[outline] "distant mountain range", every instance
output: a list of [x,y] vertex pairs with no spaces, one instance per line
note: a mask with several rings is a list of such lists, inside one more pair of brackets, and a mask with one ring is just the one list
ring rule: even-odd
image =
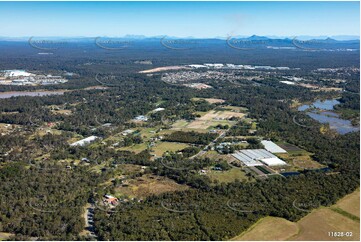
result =
[[[184,37],[166,36],[167,35],[159,36],[153,36],[149,37],[142,35],[126,35],[121,37],[109,36],[101,36],[101,38],[113,38],[127,40],[158,40],[163,38],[170,39],[187,39],[210,40],[225,40],[229,38],[246,40],[259,41],[284,40],[288,41],[297,38],[297,40],[320,40],[329,42],[336,41],[351,41],[360,40],[360,36],[352,35],[323,36],[308,36],[304,35],[296,36],[260,36],[256,35],[248,36],[239,36],[241,35],[234,36],[207,38]],[[73,42],[81,42],[94,41],[94,37],[95,38],[99,36],[89,37],[84,37],[80,36],[76,37],[66,37],[58,36],[60,37],[48,36],[38,36],[34,37],[38,39],[57,40],[65,40]],[[4,37],[0,36],[0,41],[28,41],[31,36],[25,37]]]

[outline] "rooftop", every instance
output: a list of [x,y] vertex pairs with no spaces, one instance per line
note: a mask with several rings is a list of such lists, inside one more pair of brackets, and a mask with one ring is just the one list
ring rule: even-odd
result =
[[260,142],[264,145],[264,146],[267,151],[274,153],[287,153],[287,151],[283,149],[279,146],[273,142],[272,141],[264,140]]
[[286,165],[286,163],[271,153],[264,149],[244,149],[246,150],[241,150],[234,153],[233,156],[237,159],[241,161],[244,165],[249,166],[261,166],[265,164],[269,166],[282,165]]
[[78,141],[71,144],[69,145],[72,146],[82,146],[90,143],[98,138],[97,136],[91,136],[89,137],[88,137],[84,139]]

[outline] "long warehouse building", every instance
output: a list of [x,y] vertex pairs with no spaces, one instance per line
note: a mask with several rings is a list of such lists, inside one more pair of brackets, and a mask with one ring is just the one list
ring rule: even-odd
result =
[[264,140],[260,142],[264,145],[264,146],[267,151],[274,153],[286,153],[288,152],[273,142],[272,141]]
[[244,165],[249,166],[260,166],[264,165],[273,166],[279,166],[286,165],[286,163],[271,153],[264,149],[248,149],[244,150],[241,150],[234,153],[233,156],[237,159],[241,161]]

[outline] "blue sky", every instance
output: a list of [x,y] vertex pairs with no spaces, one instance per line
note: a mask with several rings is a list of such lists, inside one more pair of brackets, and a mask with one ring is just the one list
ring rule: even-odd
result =
[[183,37],[210,37],[234,35],[242,35],[293,36],[308,35],[317,36],[324,35],[328,36],[341,35],[359,35],[360,24],[359,2],[0,2],[0,36],[16,37],[31,36],[113,36],[136,35],[155,36],[163,35]]

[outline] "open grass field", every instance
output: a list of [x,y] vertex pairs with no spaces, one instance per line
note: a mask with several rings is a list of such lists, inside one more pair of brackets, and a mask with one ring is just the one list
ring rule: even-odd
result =
[[130,198],[136,197],[137,198],[145,198],[151,195],[158,195],[167,192],[180,191],[188,189],[189,187],[185,185],[181,185],[170,179],[165,177],[152,175],[151,174],[147,174],[140,177],[133,179],[129,180],[127,186],[120,186],[115,189],[115,195],[118,197],[122,196],[126,196]]
[[337,202],[336,206],[335,204],[334,206],[347,212],[348,213],[349,213],[360,218],[360,189],[357,189],[356,191],[346,196]]
[[184,128],[190,123],[185,120],[179,120],[175,122],[172,126],[173,129],[177,129]]
[[222,160],[224,160],[228,162],[229,163],[235,161],[237,161],[237,159],[233,157],[233,156],[229,154],[225,155],[224,154],[220,154],[216,151],[212,150],[214,151],[208,151],[200,157],[204,158],[208,158],[215,161]]
[[222,125],[226,125],[231,126],[235,124],[235,122],[234,121],[224,120],[202,120],[201,118],[193,121],[189,124],[188,123],[187,128],[192,129],[208,129],[212,127],[214,127],[220,124]]
[[[238,236],[233,238],[232,240],[250,240],[248,241],[261,240],[265,241],[274,240],[315,241],[360,241],[360,220],[350,218],[346,213],[346,215],[342,212],[334,210],[342,208],[348,213],[356,216],[360,210],[359,203],[359,196],[360,192],[359,189],[351,194],[346,196],[340,200],[334,205],[330,207],[324,207],[313,210],[312,212],[295,223],[281,218],[272,217],[268,217],[261,219],[247,230]],[[352,236],[346,237],[347,236],[337,237],[330,236],[329,232],[352,232]]]
[[5,133],[3,134],[7,134],[11,132],[15,129],[21,127],[20,125],[15,125],[11,124],[10,126],[10,124],[0,123],[0,134]]
[[207,176],[213,181],[216,180],[220,183],[225,182],[223,183],[228,183],[233,182],[237,179],[241,181],[247,179],[245,172],[238,168],[232,168],[232,169],[225,171],[220,171],[210,170],[207,172]]
[[[315,210],[308,215],[297,222],[300,229],[299,233],[288,239],[293,240],[303,241],[306,240],[346,240],[359,241],[360,235],[359,222],[354,221],[340,214],[335,212],[328,208],[322,208]],[[352,237],[334,237],[330,236],[328,232],[352,232]]]
[[151,152],[151,154],[154,154],[158,156],[162,156],[165,152],[169,151],[171,152],[175,152],[179,150],[181,150],[187,147],[189,147],[189,145],[183,143],[171,142],[160,142],[158,143],[151,149],[155,152]]
[[226,106],[229,108],[224,108],[223,106],[221,110],[213,110],[206,112],[197,112],[201,117],[195,119],[194,121],[188,122],[185,120],[179,120],[172,125],[172,130],[206,130],[219,124],[232,126],[237,122],[228,120],[233,117],[242,118],[247,114],[241,112],[246,111],[240,107]]
[[[193,121],[189,122],[185,120],[179,120],[174,123],[173,124],[171,129],[181,131],[188,131],[207,132],[214,127],[220,124],[225,125],[232,126],[237,122],[229,120],[233,117],[240,118],[245,118],[247,109],[241,107],[229,106],[219,107],[214,109],[207,112],[196,112],[197,115],[201,116]],[[211,99],[213,102],[222,100],[220,99]]]
[[66,115],[71,115],[72,113],[72,111],[70,110],[62,109],[60,110],[51,110],[51,112],[55,114]]
[[6,240],[10,238],[13,234],[10,233],[0,232],[0,241]]
[[229,119],[233,117],[236,117],[241,118],[245,116],[245,114],[243,113],[231,111],[220,111],[212,110],[208,112],[203,116],[199,118],[199,120],[210,121],[208,120],[221,119]]
[[222,99],[210,98],[192,98],[192,100],[196,101],[200,100],[204,100],[212,104],[220,103],[224,103],[226,101]]
[[118,149],[121,150],[125,150],[130,151],[135,153],[139,153],[146,149],[147,149],[148,146],[147,143],[140,143],[142,144],[137,144],[127,147],[122,147]]
[[191,122],[188,122],[184,120],[180,120],[174,123],[172,127],[172,129],[177,130],[183,129],[200,130],[206,130],[219,124],[225,125],[229,125],[230,126],[235,124],[235,121],[230,121],[229,119],[233,117],[242,118],[245,116],[245,113],[242,113],[231,110],[212,110],[205,113],[201,113],[202,116],[198,118]]
[[157,127],[147,128],[137,128],[140,129],[140,133],[141,137],[145,140],[149,140],[148,139],[157,135],[156,132],[158,129],[159,131],[160,126],[155,126]]
[[298,232],[298,226],[294,223],[282,218],[272,217],[266,217],[261,219],[245,232],[238,236],[232,239],[233,242],[238,240],[243,241],[264,241],[262,240],[269,241],[278,241],[285,240]]

